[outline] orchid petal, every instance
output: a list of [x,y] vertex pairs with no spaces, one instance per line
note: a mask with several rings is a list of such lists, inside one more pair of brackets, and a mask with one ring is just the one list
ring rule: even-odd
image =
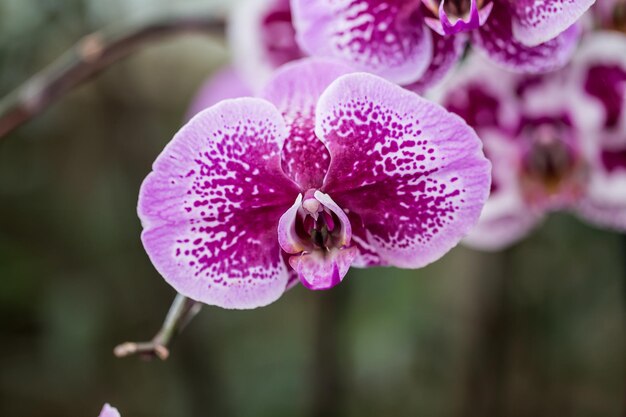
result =
[[278,228],[278,242],[284,252],[291,254],[299,253],[305,250],[305,247],[302,243],[296,232],[296,224],[298,213],[302,204],[302,194],[299,194],[294,203],[279,219]]
[[103,407],[99,415],[99,417],[120,417],[120,414],[117,409],[111,406],[107,403]]
[[465,49],[467,42],[467,36],[461,34],[454,36],[441,36],[433,33],[433,56],[429,66],[425,72],[418,81],[404,86],[405,88],[418,94],[422,94],[435,85],[443,80],[446,75],[450,72],[459,61]]
[[422,75],[427,68],[432,51],[432,41],[430,32],[423,24],[419,0],[394,0],[382,2],[374,0],[292,0],[292,9],[298,42],[303,50],[314,56],[334,57],[357,69],[377,74],[395,82],[403,84],[414,82]]
[[299,190],[280,170],[280,152],[288,132],[281,115],[271,103],[260,99],[246,98],[224,101],[198,114],[178,132],[154,163],[153,170],[144,181],[140,190],[138,213],[143,225],[142,241],[149,256],[158,271],[179,293],[198,301],[227,308],[252,308],[272,303],[284,292],[289,273],[282,259],[276,233],[279,218],[292,202]]
[[251,96],[252,92],[248,85],[244,82],[236,71],[230,67],[226,67],[209,77],[200,88],[193,99],[187,112],[185,118],[187,121],[201,111],[217,103],[222,100],[243,97]]
[[[364,241],[375,250],[382,262],[401,267],[421,267],[437,259],[458,243],[475,223],[488,194],[490,165],[481,152],[481,144],[474,132],[458,117],[406,90],[373,75],[360,73],[346,75],[333,82],[320,98],[317,108],[316,133],[328,146],[331,156],[331,163],[322,191],[328,193],[346,213],[361,220],[353,223],[354,242]],[[357,232],[362,223],[365,234],[359,236]]]
[[525,73],[539,73],[552,71],[563,67],[571,58],[577,45],[581,30],[578,25],[573,25],[556,37],[550,40],[533,47],[526,46],[514,38],[511,26],[511,17],[506,9],[502,7],[495,7],[487,21],[481,28],[472,32],[472,43],[478,50],[502,67],[511,71]]
[[325,290],[333,287],[340,283],[347,273],[358,251],[355,247],[339,249],[335,247],[329,251],[317,250],[310,253],[305,253],[293,256],[289,259],[291,265],[298,274],[303,285],[312,290]]
[[311,188],[317,188],[321,187],[330,160],[328,152],[324,145],[315,135],[314,129],[315,109],[318,98],[330,83],[339,76],[353,71],[348,67],[333,60],[316,58],[308,58],[287,64],[277,70],[269,82],[259,95],[275,104],[284,117],[290,132],[289,136],[284,145],[282,157],[282,167],[286,175],[299,185],[303,192]]
[[555,38],[579,20],[582,16],[595,2],[595,0],[516,0],[509,2],[514,17],[512,21],[512,32],[514,36],[520,43],[529,47],[537,46]]
[[600,110],[599,122],[585,124],[585,148],[590,166],[590,177],[587,195],[578,208],[579,214],[592,222],[602,226],[626,230],[626,45],[626,35],[618,33],[598,32],[586,38],[572,64],[572,82],[579,87],[582,95],[576,102],[577,107],[582,107],[581,113],[590,113],[589,107],[592,103]]

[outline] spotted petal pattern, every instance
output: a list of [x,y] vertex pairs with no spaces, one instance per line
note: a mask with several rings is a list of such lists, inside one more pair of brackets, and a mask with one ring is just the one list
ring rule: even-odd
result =
[[[600,114],[595,123],[587,123],[585,150],[592,168],[590,178],[589,192],[578,208],[579,213],[593,223],[621,230],[626,230],[626,35],[616,32],[598,32],[586,39],[572,64],[572,80],[582,95],[579,106],[595,104]],[[586,107],[579,112],[591,113]]]
[[273,302],[284,292],[288,279],[287,268],[282,259],[276,233],[279,218],[291,205],[298,191],[294,183],[284,176],[280,168],[280,152],[288,132],[281,115],[273,105],[262,99],[245,98],[225,101],[200,113],[179,131],[155,162],[140,191],[138,210],[144,228],[142,240],[150,259],[169,284],[182,294],[198,301],[227,308],[253,308]]
[[514,37],[512,30],[512,21],[507,9],[503,7],[494,7],[491,15],[483,27],[472,32],[472,43],[479,51],[485,54],[492,60],[505,69],[512,71],[526,73],[537,73],[553,71],[564,66],[571,58],[575,50],[581,31],[579,25],[574,25],[565,30],[557,37],[533,47],[526,46]]
[[289,136],[284,145],[282,156],[282,167],[286,175],[297,183],[303,192],[311,188],[320,188],[329,165],[330,157],[325,146],[317,137],[314,132],[315,108],[318,98],[331,82],[341,75],[353,72],[350,68],[333,60],[317,58],[313,59],[309,58],[293,62],[282,67],[277,71],[259,95],[275,104],[283,115],[290,131]]
[[432,41],[430,32],[424,25],[419,0],[292,0],[291,4],[298,42],[302,49],[311,55],[333,57],[341,60],[357,69],[377,74],[395,82],[403,84],[416,81],[426,70],[432,53]]
[[509,2],[515,17],[513,20],[513,33],[516,39],[526,46],[533,47],[548,41],[556,37],[572,25],[576,23],[580,18],[595,2],[595,0],[515,0]]
[[456,116],[414,94],[382,79],[368,74],[349,74],[338,79],[321,96],[317,108],[316,133],[327,145],[331,155],[331,163],[323,191],[329,194],[348,214],[352,226],[353,238],[366,255],[373,252],[382,264],[416,268],[434,261],[458,243],[475,223],[488,194],[490,179],[490,165],[482,153],[480,142],[472,129]]

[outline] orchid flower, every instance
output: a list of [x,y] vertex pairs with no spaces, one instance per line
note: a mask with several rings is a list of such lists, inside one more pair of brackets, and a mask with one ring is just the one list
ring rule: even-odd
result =
[[544,76],[522,76],[504,72],[475,56],[459,73],[459,77],[446,86],[443,101],[448,109],[460,115],[477,130],[484,144],[486,154],[493,164],[491,193],[477,226],[465,240],[468,245],[485,250],[499,250],[523,238],[551,211],[569,210],[595,225],[626,231],[626,35],[600,33],[589,36],[567,70]]
[[410,85],[425,75],[432,61],[436,43],[445,41],[449,47],[437,52],[450,55],[447,61],[455,62],[459,55],[450,45],[451,39],[461,35],[463,43],[468,32],[473,46],[502,67],[517,72],[534,73],[551,71],[563,66],[571,58],[578,40],[580,30],[576,22],[595,0],[388,0],[291,0],[293,18],[298,44],[309,55],[334,57],[359,69],[377,74],[403,85]]
[[117,409],[111,406],[107,403],[103,407],[99,415],[99,417],[120,417],[120,414]]
[[[267,81],[274,70],[284,63],[298,59],[307,54],[298,46],[289,0],[244,0],[235,6],[229,29],[229,38],[233,52],[234,65],[245,81],[254,89],[261,88]],[[423,54],[415,57],[413,72],[406,80],[406,84],[410,89],[419,93],[441,81],[462,55],[466,42],[466,36],[444,37],[432,32],[420,23],[417,27],[422,28],[425,35],[422,39]],[[352,67],[359,67],[358,61],[346,59],[345,63]],[[369,66],[362,66],[362,70],[369,71]],[[393,77],[387,77],[393,81],[398,81]]]
[[436,260],[457,244],[476,222],[488,193],[491,167],[482,152],[480,141],[468,124],[442,108],[379,77],[354,71],[332,61],[307,59],[280,68],[258,97],[225,100],[197,114],[178,132],[156,160],[139,193],[138,213],[143,225],[142,242],[157,271],[180,293],[197,301],[226,308],[248,309],[270,304],[298,281],[312,290],[328,289],[341,282],[350,267],[393,266],[416,269]]

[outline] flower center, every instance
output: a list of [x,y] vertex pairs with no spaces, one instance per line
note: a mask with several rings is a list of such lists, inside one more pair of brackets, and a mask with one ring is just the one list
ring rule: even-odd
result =
[[352,234],[350,222],[346,214],[329,196],[316,189],[310,189],[303,196],[299,195],[294,204],[280,218],[278,229],[279,243],[284,252],[294,255],[289,258],[289,264],[298,273],[300,280],[308,289],[327,289],[339,283],[346,274],[357,253],[356,247],[350,246],[350,242]]
[[534,129],[531,133],[529,147],[522,158],[521,165],[522,189],[530,203],[540,203],[548,201],[557,204],[565,204],[573,202],[582,195],[587,178],[585,165],[576,149],[566,140],[567,130],[564,126],[556,126],[552,124],[543,124]]
[[313,196],[316,190],[308,190],[304,197],[301,208],[303,209],[298,212],[296,220],[296,233],[302,240],[302,245],[309,250],[321,249],[328,251],[335,247],[339,248],[346,244],[342,236],[343,232],[341,222],[337,215]]
[[[443,0],[444,10],[448,15],[460,18],[466,16],[470,12],[471,6],[471,0]],[[477,0],[477,7],[480,8],[483,0]]]

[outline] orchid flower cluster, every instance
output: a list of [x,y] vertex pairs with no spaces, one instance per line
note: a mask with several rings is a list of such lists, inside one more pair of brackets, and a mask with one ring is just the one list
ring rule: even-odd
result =
[[595,225],[626,231],[626,35],[614,32],[596,32],[585,39],[572,63],[566,70],[542,76],[526,76],[508,73],[492,66],[478,58],[469,60],[444,90],[443,102],[448,109],[462,116],[478,133],[484,145],[486,154],[493,163],[491,194],[479,221],[465,241],[468,245],[483,249],[501,249],[523,238],[551,211],[564,210],[573,212]]
[[581,17],[595,0],[335,0],[245,0],[235,9],[230,32],[235,65],[250,86],[256,88],[264,83],[274,69],[283,64],[306,55],[332,57],[356,69],[379,75],[421,94],[440,81],[459,61],[468,42],[481,54],[505,69],[525,73],[535,73],[555,70],[565,65],[573,55],[582,31]]
[[[591,68],[591,53],[582,52],[567,69],[556,71],[570,63],[586,26],[581,19],[594,0],[402,0],[248,0],[235,9],[229,31],[235,62],[204,85],[188,112],[187,121],[156,160],[139,193],[138,213],[143,225],[142,242],[156,269],[177,292],[194,300],[224,308],[245,309],[268,305],[297,283],[315,291],[329,289],[343,281],[350,267],[390,266],[419,269],[441,257],[467,236],[466,243],[488,249],[500,248],[522,237],[550,210],[569,208],[598,224],[620,227],[626,226],[621,208],[621,176],[622,88],[619,67]],[[448,77],[441,90],[445,108],[418,95]],[[607,88],[584,69],[601,73],[616,84]],[[459,65],[468,44],[479,53]],[[577,96],[554,94],[545,99],[547,92],[563,87]],[[608,115],[604,125],[591,118],[603,111]]]

